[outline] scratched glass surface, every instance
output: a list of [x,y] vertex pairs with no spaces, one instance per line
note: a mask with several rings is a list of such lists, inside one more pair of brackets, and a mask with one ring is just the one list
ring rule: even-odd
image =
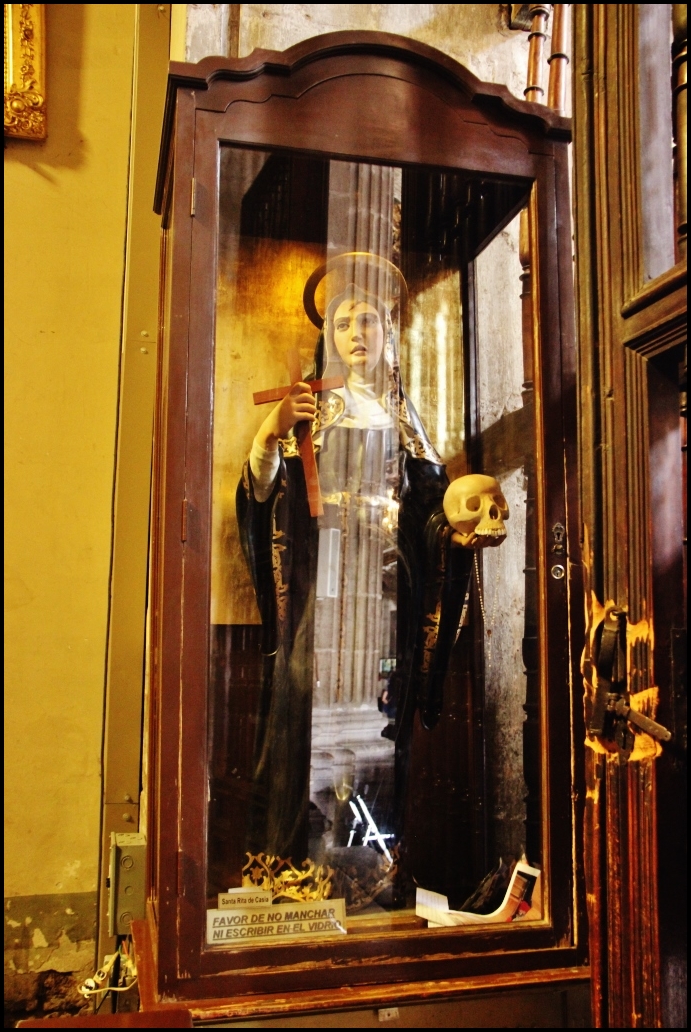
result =
[[[523,366],[518,216],[497,233],[490,212],[509,212],[513,196],[506,184],[476,183],[460,173],[387,167],[225,147],[221,153],[213,446],[213,506],[209,656],[209,785],[207,898],[210,911],[228,889],[256,893],[291,937],[427,927],[431,920],[416,913],[416,890],[427,889],[458,911],[490,871],[495,903],[507,886],[512,863],[526,852],[526,780],[524,776],[524,705],[534,671],[524,674],[525,641],[537,635],[531,572],[532,393]],[[446,485],[472,471],[496,477],[510,514],[501,547],[473,550],[454,545],[442,505]],[[238,916],[234,936],[218,937],[225,948],[272,940]],[[331,899],[331,922],[299,923]]]

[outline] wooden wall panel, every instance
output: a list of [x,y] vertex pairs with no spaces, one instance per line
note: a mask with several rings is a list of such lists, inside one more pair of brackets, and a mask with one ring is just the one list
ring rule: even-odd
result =
[[[685,353],[686,259],[680,247],[678,263],[651,281],[645,282],[643,215],[654,199],[645,195],[641,158],[646,142],[639,100],[648,80],[639,76],[639,5],[575,5],[574,73],[574,154],[578,316],[580,352],[580,471],[583,562],[590,634],[584,658],[587,713],[598,650],[596,628],[607,606],[616,605],[627,614],[627,689],[647,715],[670,721],[673,707],[669,653],[661,655],[655,641],[672,641],[674,628],[685,635],[685,614],[678,600],[683,594],[681,445],[678,366]],[[610,738],[590,739],[586,753],[586,873],[590,926],[593,1020],[596,1027],[679,1027],[673,1004],[675,960],[685,889],[679,874],[680,840],[671,841],[667,821],[679,822],[677,798],[684,795],[681,777],[672,773],[676,762],[682,770],[682,729],[675,724],[673,741],[662,748],[646,735],[636,735],[633,752],[623,752]],[[685,176],[685,137],[676,141],[677,176]],[[666,591],[660,592],[661,565],[654,560],[666,541]],[[669,466],[664,497],[655,488],[664,461]],[[671,421],[662,451],[654,426]],[[661,897],[677,895],[682,910],[660,905]]]

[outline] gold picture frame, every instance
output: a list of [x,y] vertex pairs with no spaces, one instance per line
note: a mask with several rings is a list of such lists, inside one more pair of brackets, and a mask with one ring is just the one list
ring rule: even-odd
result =
[[4,4],[4,136],[42,141],[47,135],[45,72],[45,4]]

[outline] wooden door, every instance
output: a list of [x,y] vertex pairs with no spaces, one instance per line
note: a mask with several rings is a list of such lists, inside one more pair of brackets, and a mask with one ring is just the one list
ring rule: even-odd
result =
[[587,736],[585,857],[590,927],[594,1027],[685,1027],[685,878],[683,849],[685,821],[685,699],[681,666],[685,637],[685,569],[686,167],[686,8],[682,5],[602,5],[576,5],[574,42],[576,247],[580,345],[580,437],[582,538],[588,631],[583,659],[586,721],[590,720],[599,677],[603,677],[602,627],[609,614],[619,612],[621,667],[613,676],[611,704],[619,691],[633,708],[668,727],[672,740],[663,744],[653,735],[631,734],[611,715],[604,734]]

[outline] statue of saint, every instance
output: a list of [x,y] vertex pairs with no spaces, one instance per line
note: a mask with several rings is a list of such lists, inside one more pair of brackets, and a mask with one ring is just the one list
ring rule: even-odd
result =
[[[237,511],[244,551],[251,570],[262,621],[264,669],[255,748],[253,792],[249,811],[247,849],[302,862],[308,855],[312,711],[316,693],[327,691],[315,665],[315,619],[319,623],[318,581],[322,581],[320,533],[338,530],[338,540],[351,542],[336,561],[344,618],[338,629],[338,676],[331,671],[332,694],[347,690],[356,701],[367,678],[378,677],[382,623],[374,608],[382,602],[382,568],[389,571],[390,612],[395,614],[395,673],[389,677],[383,702],[390,722],[381,733],[395,742],[394,799],[389,845],[400,845],[404,830],[406,787],[415,712],[424,728],[433,729],[442,711],[442,690],[450,654],[456,639],[472,564],[472,551],[459,545],[442,507],[449,481],[444,467],[400,379],[396,311],[405,302],[405,281],[396,266],[372,254],[334,258],[318,274],[337,268],[342,273],[337,291],[329,298],[315,353],[315,377],[343,376],[344,386],[315,397],[306,382],[297,383],[260,425],[237,491]],[[303,469],[293,429],[300,421],[309,421],[317,457],[324,516],[310,517]],[[313,274],[306,289],[306,311],[315,313]]]

